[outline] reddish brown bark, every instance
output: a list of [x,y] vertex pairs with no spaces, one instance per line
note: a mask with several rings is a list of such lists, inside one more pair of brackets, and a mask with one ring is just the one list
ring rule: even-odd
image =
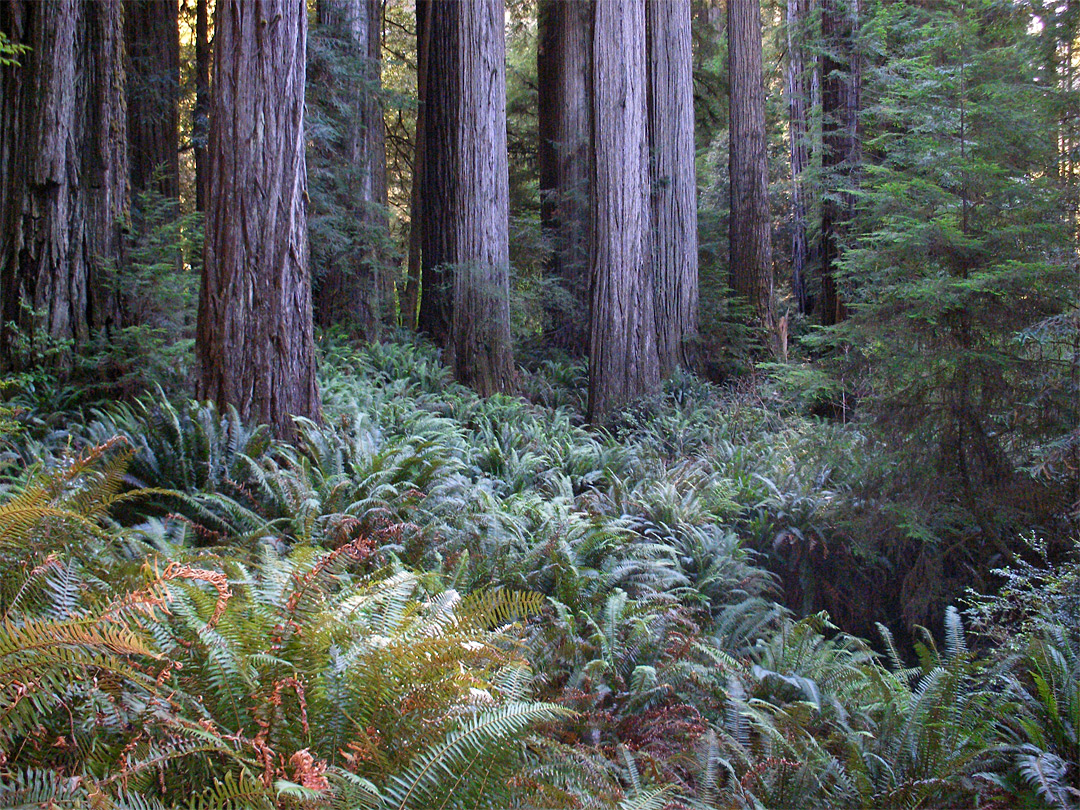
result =
[[196,210],[202,212],[207,211],[209,191],[209,141],[211,90],[211,61],[212,57],[209,34],[209,25],[208,0],[196,0],[196,25],[195,40],[196,62],[196,99],[192,114],[192,134],[195,168]]
[[346,135],[341,153],[328,156],[345,167],[344,182],[335,205],[350,212],[360,227],[361,235],[348,249],[332,257],[320,276],[314,295],[315,321],[324,327],[350,319],[370,340],[377,337],[382,323],[394,320],[394,280],[380,260],[379,251],[388,238],[385,133],[379,93],[381,78],[381,0],[319,0],[317,21],[334,35],[347,38],[361,66],[360,76],[348,81],[342,93],[342,103],[347,109]]
[[[21,0],[0,5],[0,27],[12,42],[30,47],[18,66],[5,66],[0,73],[0,320],[0,368],[40,360],[18,349],[10,323],[32,342],[31,354],[38,355],[51,339],[79,348],[96,328],[108,331],[122,324],[114,284],[108,276],[123,267],[123,233],[129,207],[124,83],[123,10],[120,0],[80,3],[73,0],[44,3]],[[70,355],[60,352],[61,363]]]
[[786,20],[788,51],[786,74],[790,151],[792,236],[791,245],[792,285],[799,312],[806,313],[809,308],[807,276],[810,249],[808,235],[809,190],[804,175],[810,165],[810,132],[809,119],[811,83],[805,43],[807,23],[814,0],[787,0],[787,16]]
[[542,225],[552,251],[545,272],[560,283],[562,295],[554,296],[546,303],[549,318],[547,342],[575,356],[587,353],[589,294],[589,263],[592,238],[590,214],[592,93],[591,34],[592,17],[591,0],[541,0],[538,11],[538,85],[539,161]]
[[197,344],[200,367],[198,396],[236,407],[243,419],[270,424],[280,436],[293,435],[292,416],[321,417],[316,381],[308,259],[306,173],[304,141],[304,103],[307,18],[304,0],[221,0],[217,3],[215,64],[210,139],[210,192]]
[[508,171],[506,141],[504,10],[503,0],[471,0],[467,2],[437,2],[431,6],[426,95],[423,111],[426,132],[423,174],[424,214],[422,224],[423,284],[419,327],[444,348],[444,360],[452,367],[458,380],[485,395],[510,389],[513,375],[509,322]]
[[653,294],[648,142],[647,138],[645,0],[605,0],[594,5],[593,115],[594,191],[592,209],[595,237],[591,262],[592,271],[588,416],[595,422],[637,397],[655,389],[660,381]]
[[731,77],[730,108],[730,284],[735,295],[749,301],[762,325],[771,328],[773,323],[773,278],[770,210],[769,205],[760,11],[759,0],[729,0],[728,15],[729,71]]
[[697,331],[698,285],[697,220],[692,60],[691,0],[647,0],[649,132],[652,206],[654,307],[657,331],[657,347],[661,376],[668,376],[679,366],[689,367],[693,364],[692,341]]
[[178,139],[179,117],[179,49],[178,2],[174,0],[125,0],[125,37],[127,49],[127,108],[129,165],[132,190],[137,193],[153,188],[166,197],[173,199],[179,198],[179,160]]
[[825,48],[822,64],[822,159],[825,187],[822,203],[821,251],[822,299],[821,316],[823,325],[834,325],[846,318],[846,309],[838,280],[837,262],[843,252],[841,246],[847,226],[854,216],[855,204],[854,188],[857,183],[861,156],[858,128],[861,82],[861,67],[855,39],[858,26],[859,0],[822,0],[822,32]]

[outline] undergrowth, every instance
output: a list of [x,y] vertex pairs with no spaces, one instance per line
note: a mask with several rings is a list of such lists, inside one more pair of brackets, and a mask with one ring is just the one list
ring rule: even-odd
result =
[[856,533],[874,441],[858,429],[803,417],[761,389],[723,390],[683,374],[600,430],[583,426],[578,365],[549,363],[522,375],[524,397],[479,398],[453,382],[432,349],[418,342],[353,347],[332,341],[323,347],[324,425],[298,420],[294,446],[207,404],[170,401],[159,391],[136,400],[47,418],[31,401],[6,408],[0,497],[0,803],[6,806],[693,808],[768,807],[1076,807],[1079,660],[1076,553],[1056,566],[1036,536],[999,569],[997,596],[940,589],[907,616],[934,614],[935,633],[888,613],[906,596],[873,597],[897,577],[900,560]]

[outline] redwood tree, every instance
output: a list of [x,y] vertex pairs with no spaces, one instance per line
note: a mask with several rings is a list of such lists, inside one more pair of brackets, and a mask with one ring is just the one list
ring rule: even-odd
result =
[[179,47],[178,0],[125,0],[125,38],[127,49],[127,106],[129,166],[132,189],[137,193],[153,187],[166,198],[179,198],[179,161],[178,138],[179,112]]
[[592,15],[591,0],[541,0],[538,11],[538,85],[539,161],[542,226],[552,249],[546,270],[550,278],[559,281],[565,295],[548,300],[549,342],[575,356],[587,352],[590,246],[593,238],[590,217],[592,95]]
[[691,26],[691,0],[648,0],[646,5],[648,49],[648,128],[649,132],[652,205],[654,306],[657,330],[657,348],[662,376],[668,376],[678,365],[691,366],[691,340],[697,330],[698,285],[697,222]]
[[598,420],[634,398],[657,388],[660,378],[652,280],[651,225],[646,100],[645,0],[605,0],[594,4],[593,50],[593,151],[595,174],[592,212],[595,234],[591,258],[591,299],[588,412],[590,420]]
[[773,277],[766,141],[760,10],[759,0],[728,0],[728,29],[730,92],[730,214],[729,229],[730,251],[730,285],[735,294],[747,300],[753,307],[761,323],[771,328],[773,320]]
[[417,90],[418,113],[415,122],[409,216],[409,227],[406,276],[403,294],[400,298],[401,324],[411,329],[417,325],[422,270],[421,253],[422,244],[423,192],[424,165],[426,146],[426,117],[424,113],[427,95],[427,78],[429,71],[429,62],[432,3],[428,0],[416,0],[415,16],[416,20]]
[[210,42],[208,0],[194,0],[196,9],[195,45],[196,79],[196,96],[192,114],[192,136],[195,172],[196,200],[196,211],[206,212],[208,203],[210,166],[209,147],[209,131],[211,96],[211,47]]
[[857,182],[861,156],[858,128],[858,114],[860,106],[861,72],[860,59],[855,40],[858,28],[859,0],[822,0],[822,33],[825,49],[822,59],[822,159],[824,179],[821,232],[822,320],[823,325],[832,325],[846,318],[845,305],[837,284],[836,269],[844,233],[855,212],[854,186]]
[[792,284],[799,312],[806,313],[810,307],[807,286],[807,274],[810,251],[808,231],[809,190],[805,175],[810,166],[810,144],[811,74],[805,38],[808,19],[815,0],[787,0],[786,25],[788,46],[786,72],[790,153],[792,234],[791,246]]
[[107,282],[105,268],[123,266],[123,227],[128,214],[128,174],[124,84],[123,9],[120,0],[96,2],[15,0],[0,5],[0,28],[12,43],[30,46],[18,64],[0,68],[0,322],[0,367],[18,366],[20,359],[8,324],[14,324],[42,347],[50,339],[69,342],[77,349],[97,327],[107,330],[121,323],[114,286]]
[[198,396],[236,407],[244,419],[271,424],[279,435],[292,435],[292,414],[319,419],[320,407],[316,382],[308,256],[306,172],[304,136],[304,104],[307,19],[304,0],[221,0],[217,1],[215,67],[210,136],[210,191],[197,343],[200,366]]
[[506,139],[504,0],[471,0],[467,2],[437,2],[417,8],[430,26],[425,99],[421,112],[425,119],[425,150],[423,168],[424,215],[422,225],[423,284],[419,326],[444,348],[444,357],[459,381],[486,395],[509,389],[513,373],[509,321],[508,175]]
[[[318,255],[314,302],[315,321],[325,327],[349,318],[369,337],[376,337],[381,320],[393,315],[393,278],[382,268],[379,253],[388,238],[385,136],[382,106],[380,102],[382,5],[380,0],[319,0],[317,19],[332,47],[328,48],[328,56],[313,67],[318,98],[324,102],[323,115],[335,125],[333,137],[316,139],[316,164],[311,166],[312,184],[320,189],[312,215],[313,232],[322,220],[329,220],[333,238],[326,238]],[[334,57],[344,57],[345,71],[332,64]]]

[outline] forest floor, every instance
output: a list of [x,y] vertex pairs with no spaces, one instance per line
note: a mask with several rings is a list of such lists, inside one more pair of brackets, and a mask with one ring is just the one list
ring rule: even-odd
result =
[[5,806],[392,807],[1077,807],[1080,714],[1080,557],[1050,564],[1046,539],[1032,534],[1025,558],[1003,559],[989,589],[965,591],[962,571],[945,570],[905,505],[872,486],[889,463],[860,427],[805,416],[764,384],[724,390],[683,374],[600,430],[583,426],[584,369],[551,361],[521,375],[522,396],[481,399],[453,382],[433,351],[415,342],[355,347],[342,343],[323,348],[324,425],[299,420],[293,445],[204,404],[148,395],[133,403],[57,413],[26,395],[6,405],[0,476],[0,803]]

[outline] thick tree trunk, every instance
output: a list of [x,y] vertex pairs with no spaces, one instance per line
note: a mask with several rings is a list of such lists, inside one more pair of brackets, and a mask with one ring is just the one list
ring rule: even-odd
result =
[[211,52],[209,34],[208,0],[196,0],[196,27],[195,44],[196,66],[196,98],[192,114],[192,136],[195,168],[196,210],[206,213],[208,204],[210,171],[209,142],[211,91]]
[[657,328],[657,346],[661,376],[668,376],[679,366],[692,367],[692,340],[697,331],[698,286],[697,219],[692,61],[691,0],[647,0],[648,76],[648,98],[654,268],[654,305]]
[[179,116],[179,51],[178,2],[174,0],[125,0],[125,37],[127,48],[127,79],[128,149],[132,190],[135,194],[153,188],[168,199],[179,198],[179,161],[178,138]]
[[537,61],[538,75],[539,162],[542,226],[552,252],[546,269],[549,277],[559,281],[564,294],[548,300],[548,343],[578,357],[587,351],[590,247],[592,241],[590,211],[592,94],[591,33],[592,17],[591,0],[541,0],[538,12],[539,35]]
[[809,255],[808,225],[809,191],[806,185],[805,174],[810,165],[810,85],[805,45],[806,26],[814,0],[787,0],[787,30],[788,58],[786,76],[790,147],[792,236],[791,251],[793,293],[800,313],[806,313],[809,309],[807,278]]
[[[45,359],[40,355],[50,341],[63,341],[78,349],[98,326],[108,330],[121,324],[115,287],[105,269],[119,270],[123,263],[123,230],[128,214],[128,171],[124,83],[123,10],[120,0],[84,4],[71,0],[44,3],[29,1],[0,5],[0,27],[13,43],[30,45],[19,66],[5,66],[0,74],[0,275],[0,367],[8,368]],[[9,322],[33,341],[29,354],[17,349]]]
[[773,280],[771,230],[771,214],[769,206],[760,12],[759,0],[729,0],[728,15],[729,71],[731,77],[730,108],[730,285],[736,295],[745,299],[752,305],[761,323],[771,329],[773,322]]
[[197,344],[200,366],[199,397],[235,406],[244,419],[271,424],[279,435],[293,435],[291,416],[321,417],[316,383],[308,257],[304,106],[307,18],[304,0],[217,0],[215,64],[210,139],[210,192]]
[[315,321],[324,327],[349,319],[353,320],[370,339],[377,336],[380,323],[393,318],[393,278],[382,266],[378,251],[388,238],[385,133],[379,91],[381,80],[381,0],[319,0],[318,21],[335,35],[348,38],[363,68],[357,80],[348,82],[343,98],[347,117],[343,154],[330,157],[347,167],[346,198],[339,200],[339,205],[353,212],[360,229],[359,236],[348,250],[332,258],[319,279],[314,295]]
[[594,191],[592,209],[595,236],[591,261],[592,270],[588,415],[591,422],[602,418],[634,398],[656,389],[660,380],[653,295],[648,142],[647,138],[645,0],[604,0],[594,5],[593,115]]
[[837,261],[841,254],[841,244],[847,225],[854,216],[855,201],[854,188],[858,181],[861,153],[858,130],[861,84],[861,65],[855,42],[858,25],[859,0],[822,0],[822,31],[825,47],[822,63],[822,158],[825,188],[822,200],[821,255],[822,293],[821,319],[824,325],[834,325],[846,318],[846,309],[837,284]]
[[513,375],[509,322],[508,173],[506,142],[504,0],[471,0],[467,2],[435,2],[430,11],[430,46],[424,114],[426,131],[424,158],[423,277],[420,326],[445,349],[445,358],[459,380],[485,396],[510,389]]

